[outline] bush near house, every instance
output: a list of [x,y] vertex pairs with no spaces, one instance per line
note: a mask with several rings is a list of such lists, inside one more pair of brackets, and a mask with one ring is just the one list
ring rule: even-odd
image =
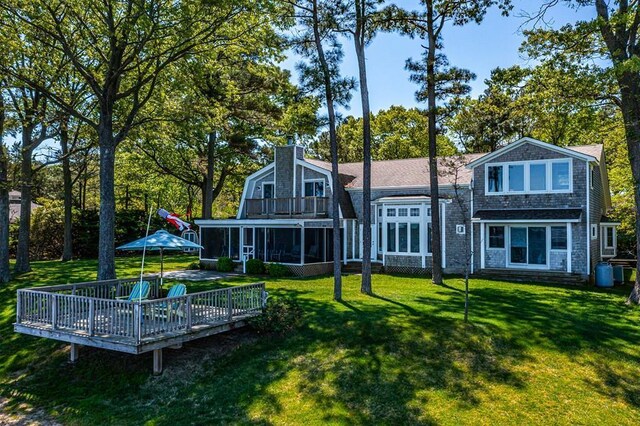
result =
[[275,278],[280,277],[287,277],[292,275],[292,274],[289,268],[284,265],[277,263],[271,263],[266,267],[267,271],[270,276]]
[[234,270],[235,266],[232,260],[228,257],[222,257],[217,260],[216,266],[216,270],[220,272],[230,272]]
[[246,273],[252,275],[261,275],[265,273],[265,265],[263,261],[259,259],[250,259],[246,261]]

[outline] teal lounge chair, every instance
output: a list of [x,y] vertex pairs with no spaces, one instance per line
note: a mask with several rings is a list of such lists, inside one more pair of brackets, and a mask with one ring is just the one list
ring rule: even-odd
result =
[[[182,317],[184,314],[183,309],[180,309],[183,304],[183,299],[181,299],[172,302],[170,301],[156,305],[155,308],[156,315],[162,317],[166,317],[171,311],[175,312],[178,316]],[[172,298],[176,298],[187,295],[187,287],[183,284],[176,284],[170,288],[166,297],[167,299]]]
[[169,289],[167,296],[167,298],[178,297],[183,296],[186,294],[187,290],[185,285],[183,284],[176,284]]
[[135,301],[144,300],[148,299],[150,291],[150,283],[147,281],[143,281],[135,284],[131,292],[128,296],[120,296],[115,298],[118,300],[125,300],[130,302]]

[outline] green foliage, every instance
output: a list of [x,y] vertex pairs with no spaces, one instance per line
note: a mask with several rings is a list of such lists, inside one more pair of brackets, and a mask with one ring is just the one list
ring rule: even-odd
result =
[[[376,114],[371,114],[371,131],[372,135],[371,148],[373,160],[386,160],[424,157],[428,157],[428,119],[425,112],[417,108],[407,108],[400,106],[392,106],[386,110],[381,110]],[[338,147],[339,162],[359,162],[363,160],[362,155],[362,119],[349,116],[337,127],[337,132],[340,143]],[[310,144],[309,149],[315,156],[326,161],[330,161],[329,140],[328,132],[323,132],[318,139]],[[450,139],[443,135],[438,135],[437,142],[438,155],[445,156],[453,155],[458,151]]]
[[266,333],[274,333],[283,335],[291,332],[301,326],[303,317],[303,310],[296,300],[291,298],[269,298],[266,307],[261,315],[250,319],[250,325],[259,332]]
[[271,263],[266,266],[267,271],[270,276],[275,278],[280,277],[287,277],[292,275],[291,271],[287,266],[277,263]]
[[235,266],[234,262],[228,257],[219,257],[216,263],[216,270],[220,272],[230,272],[234,270]]
[[259,259],[250,259],[246,261],[246,273],[252,275],[261,275],[265,273],[265,265],[263,261]]
[[195,261],[186,266],[186,270],[200,270],[201,268],[200,263],[197,261]]

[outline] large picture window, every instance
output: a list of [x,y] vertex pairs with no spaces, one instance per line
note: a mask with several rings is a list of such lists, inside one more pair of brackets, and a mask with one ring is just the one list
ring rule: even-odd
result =
[[426,208],[393,205],[395,207],[384,207],[384,224],[379,224],[379,236],[382,240],[383,227],[386,239],[386,243],[379,242],[380,247],[386,246],[386,253],[393,254],[420,254],[423,250],[422,245],[422,237],[421,232],[424,232],[421,224],[425,221],[431,221],[430,217],[422,217],[421,212],[427,212]]
[[525,169],[523,164],[518,164],[516,165],[509,165],[509,180],[508,178],[510,192],[523,192],[525,189],[525,175],[524,171]]
[[553,162],[552,165],[552,190],[568,190],[570,187],[570,183],[569,162]]
[[557,160],[552,160],[521,161],[506,163],[486,165],[486,194],[531,193],[566,192],[572,191],[571,160],[567,159]]

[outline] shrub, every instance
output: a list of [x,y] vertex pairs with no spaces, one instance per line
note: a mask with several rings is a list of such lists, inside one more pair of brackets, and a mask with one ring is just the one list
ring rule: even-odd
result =
[[259,275],[264,274],[265,270],[265,266],[263,261],[259,259],[250,259],[246,261],[246,273],[252,275]]
[[278,299],[270,298],[267,303],[266,307],[261,315],[250,319],[250,325],[259,332],[268,333],[275,333],[283,335],[288,333],[299,327],[302,323],[303,313],[302,309],[295,299],[283,298]]
[[230,258],[226,257],[222,257],[217,260],[216,268],[218,272],[230,272],[234,270],[235,266],[233,262]]
[[291,275],[291,271],[290,270],[287,266],[277,263],[270,263],[267,268],[269,275],[275,278],[280,277],[286,277]]
[[196,261],[189,264],[186,268],[186,270],[200,270],[201,268],[200,263]]

